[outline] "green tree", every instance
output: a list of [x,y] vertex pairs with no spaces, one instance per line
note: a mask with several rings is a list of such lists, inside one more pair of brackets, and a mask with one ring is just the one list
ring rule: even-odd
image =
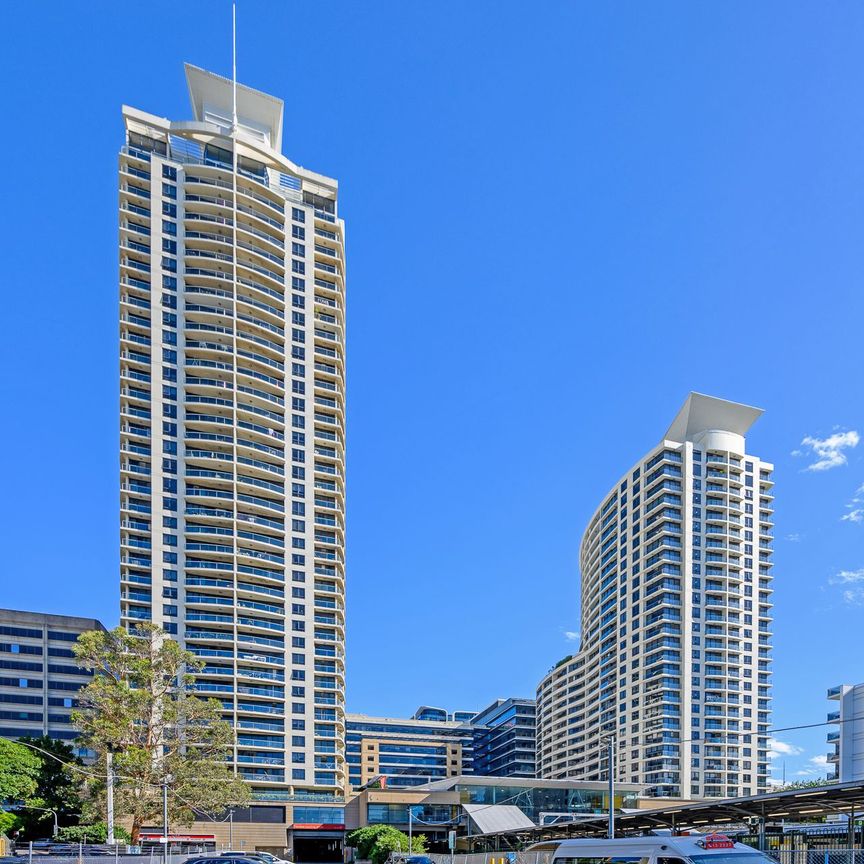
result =
[[20,824],[20,820],[17,814],[5,811],[0,811],[0,835],[10,836],[12,832],[16,830]]
[[[69,744],[46,736],[20,738],[19,742],[24,746],[28,745],[40,763],[36,792],[28,803],[36,807],[46,808],[56,812],[59,826],[78,824],[82,808],[81,794],[83,774],[75,771],[75,767],[84,765]],[[21,836],[25,839],[34,839],[53,830],[53,820],[51,814],[43,811],[23,809],[19,813],[21,824]]]
[[[218,701],[201,699],[193,693],[193,673],[201,669],[201,663],[153,624],[145,623],[132,635],[120,626],[109,632],[91,631],[81,635],[74,649],[79,666],[97,673],[79,694],[80,708],[72,712],[72,722],[81,732],[81,742],[98,754],[96,773],[104,777],[106,754],[113,751],[116,817],[131,819],[131,842],[137,844],[142,825],[162,822],[162,783],[167,781],[169,789],[169,822],[189,826],[197,814],[220,815],[229,807],[247,805],[250,796],[246,783],[233,775],[226,763],[235,740],[232,728],[222,717],[222,706]],[[104,817],[104,783],[89,784],[95,811]]]
[[[371,861],[375,864],[383,864],[388,858],[391,852],[400,852],[409,855],[409,839],[408,835],[392,826],[388,825],[378,824],[354,830],[347,835],[345,844],[357,848],[358,859]],[[426,850],[426,837],[422,834],[414,834],[411,844],[411,854],[423,854]]]
[[27,802],[36,792],[40,765],[40,761],[32,750],[20,744],[4,738],[0,738],[0,805],[4,805]]
[[[105,843],[107,839],[107,825],[104,821],[91,824],[87,824],[64,827],[59,830],[57,839],[61,842],[70,843]],[[121,827],[115,825],[114,833],[117,840],[127,842],[131,840],[130,835]]]

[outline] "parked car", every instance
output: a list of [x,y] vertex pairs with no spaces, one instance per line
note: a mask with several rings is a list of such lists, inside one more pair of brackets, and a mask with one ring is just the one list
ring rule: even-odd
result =
[[282,859],[267,852],[259,851],[228,851],[220,853],[220,857],[236,859],[237,858],[253,858],[258,860],[263,864],[291,864],[286,859]]
[[402,853],[393,853],[392,852],[387,864],[433,864],[433,861],[428,856],[422,855],[413,855],[407,856]]

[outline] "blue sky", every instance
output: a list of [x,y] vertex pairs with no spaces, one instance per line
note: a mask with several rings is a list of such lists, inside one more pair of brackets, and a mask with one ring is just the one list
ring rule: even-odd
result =
[[[542,673],[576,646],[567,637],[579,628],[577,553],[582,527],[610,485],[661,436],[691,388],[765,408],[749,439],[752,451],[775,461],[777,483],[775,725],[824,721],[827,686],[863,680],[864,517],[864,445],[852,446],[863,429],[864,184],[864,8],[858,3],[403,2],[311,3],[240,0],[239,79],[286,99],[285,152],[296,162],[340,179],[349,258],[349,708],[404,715],[421,703],[480,708],[497,696],[530,695]],[[94,615],[113,625],[118,611],[116,152],[122,141],[121,102],[173,118],[189,116],[182,61],[230,73],[230,6],[212,2],[8,4],[0,37],[0,73],[4,82],[3,333],[0,349],[3,606]],[[789,777],[821,769],[810,761],[826,751],[823,728],[779,734]]]

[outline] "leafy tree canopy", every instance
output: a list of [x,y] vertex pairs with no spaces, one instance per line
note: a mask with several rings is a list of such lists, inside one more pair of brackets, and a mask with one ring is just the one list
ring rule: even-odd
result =
[[346,838],[346,845],[358,848],[358,858],[371,861],[375,864],[384,864],[391,852],[400,852],[406,854],[422,854],[426,852],[427,838],[422,834],[415,834],[411,840],[409,851],[409,839],[408,835],[392,826],[379,824],[357,829],[349,833]]
[[[61,828],[57,838],[60,842],[73,843],[105,843],[107,839],[107,825],[104,821],[91,824],[85,824]],[[131,838],[128,832],[121,827],[115,825],[115,839],[124,842],[129,842]]]
[[[245,783],[233,775],[226,763],[235,740],[232,728],[223,718],[220,702],[197,697],[193,689],[193,673],[201,668],[199,660],[152,624],[142,623],[134,634],[120,627],[108,632],[92,631],[81,634],[75,648],[78,665],[97,674],[79,694],[80,707],[72,713],[72,722],[81,732],[81,742],[98,754],[95,772],[104,777],[106,754],[112,751],[115,777],[115,816],[132,820],[131,842],[136,843],[144,823],[162,824],[162,784],[167,779],[169,790],[169,819],[173,824],[190,825],[197,812],[220,816],[228,807],[247,805],[250,795]],[[104,783],[90,783],[90,791],[96,811],[104,815]]]
[[[59,826],[77,824],[80,818],[82,807],[81,792],[84,774],[75,771],[75,767],[84,765],[69,744],[46,736],[28,737],[18,739],[22,746],[28,746],[40,763],[36,791],[28,804],[56,811]],[[21,839],[35,839],[49,835],[53,830],[53,819],[50,813],[33,809],[21,809],[20,814]]]
[[33,751],[23,745],[0,737],[0,804],[11,804],[25,802],[36,793],[41,762]]

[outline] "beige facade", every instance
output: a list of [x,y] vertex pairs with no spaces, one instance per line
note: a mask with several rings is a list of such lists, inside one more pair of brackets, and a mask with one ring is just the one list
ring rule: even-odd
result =
[[236,87],[237,124],[232,123],[232,81],[194,67],[185,67],[193,118],[174,121],[127,106],[122,109],[127,139],[119,157],[120,274],[121,610],[124,627],[152,619],[204,662],[196,690],[220,700],[238,735],[232,761],[236,772],[250,782],[257,801],[340,803],[345,781],[344,745],[345,309],[344,223],[337,211],[337,181],[295,165],[281,153],[283,101],[243,86]]
[[350,787],[357,789],[379,777],[384,777],[389,786],[406,787],[430,781],[471,773],[473,769],[473,743],[474,729],[469,722],[436,718],[454,716],[428,707],[419,709],[412,718],[379,717],[362,714],[347,714],[346,755]]

